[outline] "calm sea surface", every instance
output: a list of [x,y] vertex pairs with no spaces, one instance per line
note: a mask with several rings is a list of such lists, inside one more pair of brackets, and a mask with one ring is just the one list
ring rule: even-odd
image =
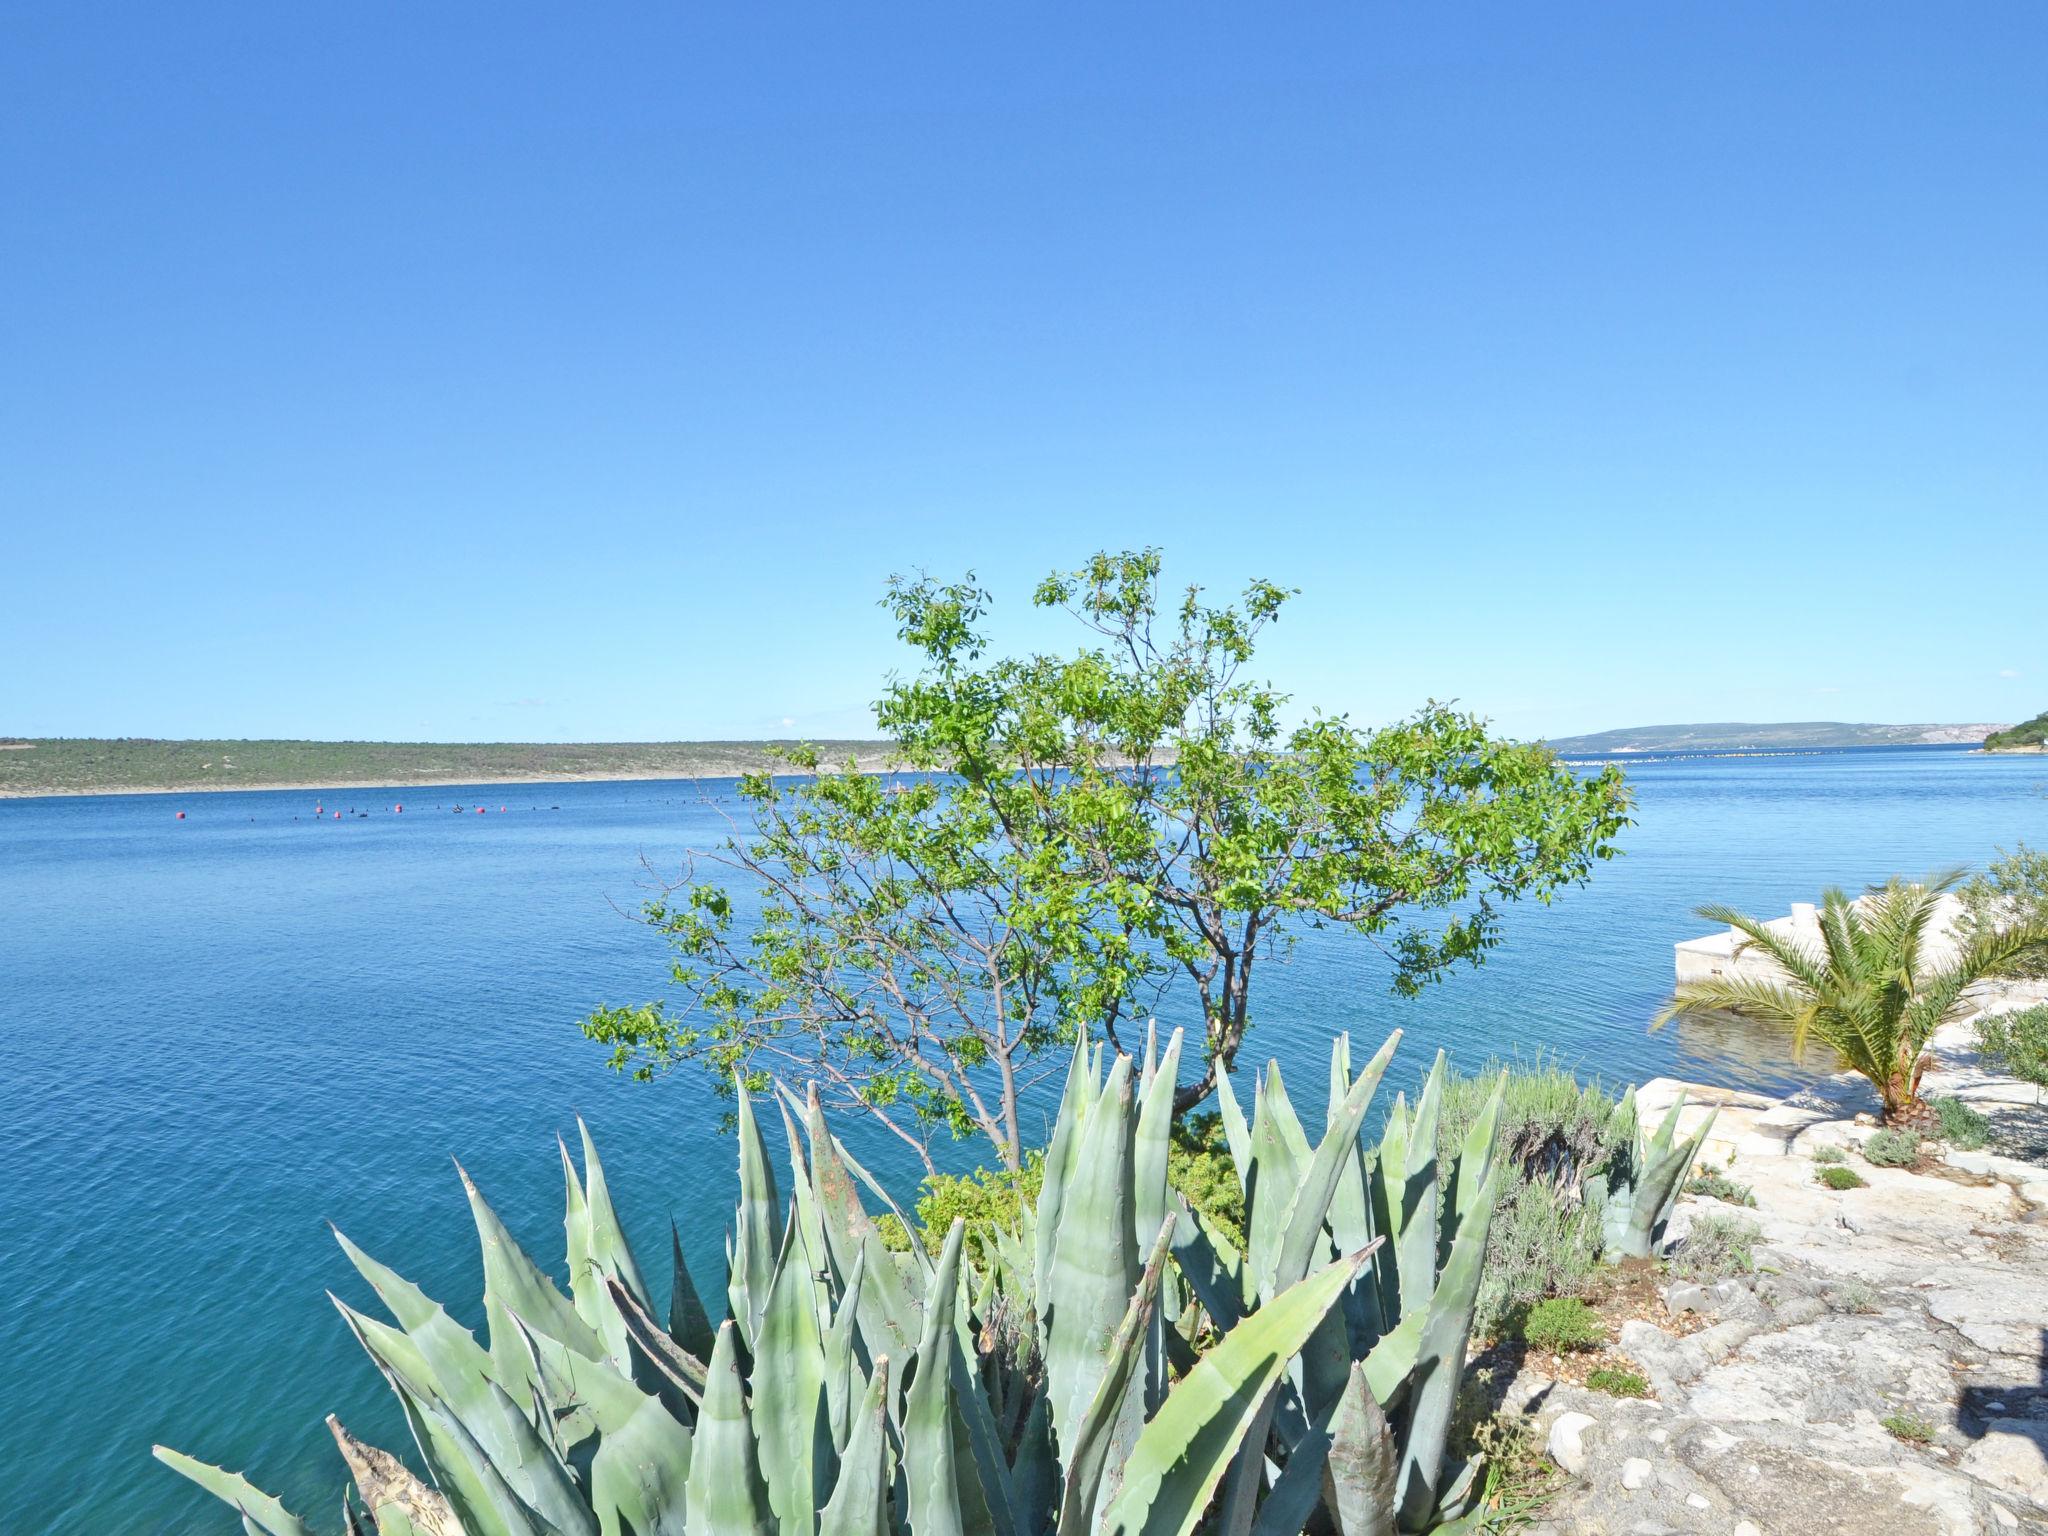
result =
[[[562,1180],[552,1138],[582,1112],[598,1137],[626,1223],[651,1271],[665,1274],[666,1223],[674,1216],[700,1275],[714,1274],[734,1180],[706,1087],[683,1076],[650,1088],[614,1078],[574,1024],[593,1004],[653,996],[662,964],[655,939],[619,915],[639,900],[643,852],[659,867],[719,836],[721,786],[639,783],[398,791],[291,792],[0,801],[0,1119],[6,1150],[1,1182],[0,1526],[8,1530],[231,1530],[233,1517],[147,1457],[156,1439],[248,1471],[305,1517],[332,1524],[343,1471],[320,1421],[330,1410],[374,1442],[410,1451],[396,1408],[323,1294],[373,1304],[325,1228],[331,1220],[479,1328],[480,1262],[451,1157],[457,1155],[538,1259],[559,1264]],[[1611,1080],[1662,1074],[1767,1086],[1788,1080],[1784,1064],[1712,1034],[1644,1031],[1671,979],[1673,942],[1705,930],[1688,909],[1717,898],[1775,915],[1819,888],[1989,859],[2000,844],[2048,842],[2048,760],[1918,749],[1635,762],[1639,824],[1587,889],[1509,913],[1507,943],[1485,964],[1410,1002],[1391,997],[1372,950],[1345,935],[1313,935],[1265,977],[1254,1055],[1276,1054],[1319,1104],[1327,1035],[1345,1027],[1372,1043],[1397,1024],[1409,1032],[1393,1079],[1409,1086],[1440,1044],[1462,1063],[1541,1048]],[[854,1139],[906,1196],[914,1173],[871,1140]],[[314,802],[370,816],[312,820]]]

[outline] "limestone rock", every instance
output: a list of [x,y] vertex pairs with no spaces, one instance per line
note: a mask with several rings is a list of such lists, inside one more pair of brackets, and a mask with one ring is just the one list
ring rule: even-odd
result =
[[1959,1470],[1994,1486],[2019,1495],[2041,1505],[2048,1506],[2048,1421],[2001,1418],[1989,1422],[1979,1440],[1963,1452],[1958,1462]]
[[1591,1415],[1581,1412],[1569,1411],[1559,1415],[1552,1425],[1547,1442],[1547,1451],[1553,1461],[1563,1470],[1575,1476],[1583,1475],[1588,1462],[1589,1448],[1587,1441],[1588,1434],[1597,1428],[1597,1422]]

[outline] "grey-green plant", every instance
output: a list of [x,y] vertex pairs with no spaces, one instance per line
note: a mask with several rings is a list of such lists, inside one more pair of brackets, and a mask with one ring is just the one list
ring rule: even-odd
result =
[[1599,1367],[1589,1372],[1585,1382],[1589,1389],[1622,1398],[1647,1398],[1649,1394],[1649,1383],[1641,1373],[1630,1369],[1611,1367]]
[[1866,1187],[1867,1183],[1854,1169],[1838,1164],[1817,1168],[1816,1178],[1819,1183],[1831,1190],[1842,1191]]
[[1845,1160],[1845,1154],[1842,1148],[1831,1144],[1824,1144],[1815,1147],[1812,1154],[1812,1160],[1817,1164],[1839,1164]]
[[1716,1199],[1725,1203],[1754,1208],[1756,1204],[1754,1192],[1750,1186],[1729,1178],[1723,1172],[1703,1171],[1686,1180],[1683,1186],[1684,1193]]
[[1752,1272],[1756,1267],[1754,1247],[1762,1232],[1753,1221],[1720,1213],[1704,1213],[1694,1219],[1672,1259],[1672,1268],[1689,1279],[1713,1280]]
[[1932,1442],[1936,1433],[1936,1426],[1924,1416],[1912,1411],[1902,1411],[1884,1416],[1880,1421],[1883,1428],[1902,1441],[1922,1445]]
[[1991,1122],[1987,1116],[1962,1100],[1954,1097],[1942,1097],[1929,1100],[1936,1119],[1935,1136],[1961,1150],[1982,1149],[1991,1140]]
[[1686,1097],[1681,1091],[1652,1135],[1644,1136],[1631,1087],[1616,1114],[1622,1130],[1606,1170],[1586,1181],[1586,1202],[1600,1214],[1603,1237],[1603,1257],[1611,1264],[1626,1258],[1647,1258],[1660,1240],[1687,1175],[1711,1129],[1717,1111],[1711,1109],[1690,1139],[1677,1135]]
[[1873,1132],[1866,1140],[1862,1149],[1864,1159],[1877,1167],[1909,1167],[1918,1161],[1921,1149],[1920,1137],[1912,1132],[1887,1128]]
[[1977,1025],[1978,1047],[1987,1063],[2041,1089],[2048,1089],[2048,1005],[2039,1005],[2028,1009],[1983,1017]]
[[1522,1326],[1523,1339],[1532,1347],[1557,1354],[1594,1347],[1606,1340],[1606,1329],[1597,1312],[1580,1297],[1553,1297],[1540,1302],[1529,1309]]
[[[1494,1114],[1475,1124],[1458,1159],[1439,1165],[1431,1127],[1442,1062],[1412,1121],[1400,1102],[1369,1159],[1359,1133],[1394,1040],[1354,1079],[1340,1038],[1324,1137],[1311,1148],[1274,1069],[1231,1141],[1247,1180],[1248,1244],[1235,1251],[1169,1190],[1166,1176],[1179,1035],[1140,1068],[1082,1040],[1072,1059],[1036,1202],[985,1233],[983,1268],[969,1261],[966,1222],[954,1219],[939,1252],[888,1250],[861,1192],[887,1197],[831,1133],[814,1089],[804,1100],[777,1089],[789,1178],[784,1200],[753,1095],[736,1087],[740,1198],[727,1242],[724,1296],[695,1284],[675,1242],[672,1288],[660,1307],[616,1215],[594,1144],[583,1132],[581,1172],[564,1148],[567,1291],[527,1255],[464,1176],[484,1254],[483,1342],[415,1286],[341,1238],[391,1322],[336,1303],[401,1403],[425,1476],[332,1425],[355,1484],[345,1523],[386,1536],[1183,1536],[1286,1536],[1322,1524],[1349,1536],[1423,1530],[1468,1517],[1479,1494],[1478,1464],[1445,1455],[1450,1396],[1459,1380],[1495,1186]],[[256,1536],[309,1536],[311,1528],[243,1478],[160,1447],[158,1457],[229,1502]]]

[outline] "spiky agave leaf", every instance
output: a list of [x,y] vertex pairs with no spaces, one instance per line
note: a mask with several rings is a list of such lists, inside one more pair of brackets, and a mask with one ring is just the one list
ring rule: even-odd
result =
[[810,1087],[806,1105],[806,1127],[814,1192],[833,1268],[843,1279],[860,1260],[865,1273],[857,1310],[858,1325],[869,1356],[888,1354],[901,1360],[910,1357],[922,1330],[922,1306],[914,1300],[903,1271],[895,1264],[863,1206],[837,1144],[826,1125],[815,1085]]
[[706,1310],[688,1269],[680,1241],[679,1231],[672,1219],[671,1224],[673,1274],[668,1316],[668,1331],[677,1344],[695,1360],[708,1361],[714,1342],[713,1330]]
[[277,1499],[257,1488],[242,1474],[230,1472],[159,1444],[152,1447],[152,1454],[161,1462],[235,1508],[260,1536],[313,1536],[312,1529],[285,1508]]
[[833,1493],[820,1514],[818,1536],[891,1536],[889,1495],[893,1474],[888,1415],[890,1361],[886,1355],[875,1359],[874,1368],[853,1418]]
[[740,1194],[733,1237],[733,1250],[728,1292],[733,1320],[740,1326],[743,1341],[752,1348],[757,1335],[782,1242],[781,1211],[773,1172],[746,1084],[735,1077]]
[[1338,1299],[1367,1256],[1356,1253],[1311,1275],[1238,1324],[1173,1387],[1157,1415],[1144,1427],[1125,1466],[1123,1486],[1102,1517],[1101,1536],[1189,1536],[1285,1368]]
[[782,1536],[810,1536],[816,1510],[829,1494],[835,1473],[826,1388],[826,1355],[815,1309],[812,1278],[797,1226],[798,1212],[793,1203],[756,1338],[751,1411],[762,1468]]
[[592,1359],[605,1355],[604,1343],[512,1236],[460,1163],[456,1164],[479,1233],[485,1279],[484,1304],[494,1378],[506,1388],[533,1383],[529,1353],[520,1341],[518,1328],[509,1320],[514,1312],[529,1325]]
[[538,1331],[527,1329],[523,1335],[539,1365],[542,1397],[550,1413],[559,1418],[569,1409],[586,1416],[596,1436],[596,1450],[587,1456],[587,1499],[603,1536],[683,1536],[686,1484],[698,1453],[696,1437],[670,1413],[657,1396],[646,1392],[605,1361],[584,1357]]
[[996,1528],[975,1461],[960,1425],[960,1406],[956,1400],[957,1379],[949,1364],[958,1346],[954,1316],[964,1240],[964,1223],[956,1217],[935,1268],[933,1286],[927,1297],[924,1326],[903,1413],[903,1462],[909,1527],[920,1536],[988,1536]]
[[759,1467],[755,1438],[748,1420],[745,1392],[738,1370],[736,1325],[730,1319],[718,1328],[710,1368],[710,1377],[696,1429],[685,1499],[688,1536],[777,1536],[774,1517]]
[[1074,1163],[1067,1178],[1048,1280],[1040,1283],[1040,1305],[1045,1318],[1044,1367],[1056,1440],[1063,1458],[1070,1454],[1075,1433],[1106,1367],[1104,1350],[1126,1309],[1138,1277],[1134,1216],[1130,1060],[1119,1056],[1100,1094],[1094,1097],[1080,1131]]

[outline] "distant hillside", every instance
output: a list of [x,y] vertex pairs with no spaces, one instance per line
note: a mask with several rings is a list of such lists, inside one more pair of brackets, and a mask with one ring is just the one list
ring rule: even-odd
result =
[[1987,751],[2048,751],[2048,710],[2028,721],[1994,733],[1986,737],[1984,744]]
[[[0,797],[46,795],[300,787],[320,789],[530,781],[726,777],[771,766],[767,742],[588,743],[583,744],[323,742],[290,740],[0,739]],[[814,742],[832,763],[855,759],[864,768],[886,768],[893,744],[874,740]]]
[[1549,745],[1563,755],[1631,752],[1781,750],[1841,747],[1976,743],[2002,728],[1996,724],[1882,724],[1827,722],[1758,723],[1726,722],[1635,727],[1550,740]]

